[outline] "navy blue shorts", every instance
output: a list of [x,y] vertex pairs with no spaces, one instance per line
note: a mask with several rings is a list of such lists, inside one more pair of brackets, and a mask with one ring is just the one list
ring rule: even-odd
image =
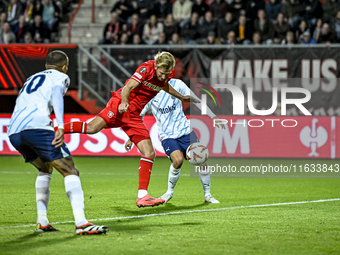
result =
[[39,157],[43,162],[51,162],[58,159],[66,157],[71,155],[65,143],[59,148],[56,148],[51,144],[56,132],[42,129],[36,129],[34,130],[26,130],[16,134],[14,134],[9,137],[10,141],[15,148],[22,154],[25,159],[25,162],[29,163],[33,161]]
[[186,151],[190,144],[197,142],[199,142],[199,140],[197,137],[197,136],[193,130],[190,134],[188,134],[176,139],[171,138],[165,139],[162,141],[162,145],[165,152],[168,157],[170,158],[170,154],[174,151],[176,150],[180,150],[182,153],[185,159],[186,159]]

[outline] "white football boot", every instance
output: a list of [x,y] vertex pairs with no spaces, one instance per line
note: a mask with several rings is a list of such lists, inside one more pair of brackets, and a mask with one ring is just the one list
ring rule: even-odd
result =
[[221,203],[219,201],[214,198],[211,194],[207,194],[209,195],[206,195],[204,199],[206,203]]
[[165,194],[160,197],[160,199],[164,199],[166,204],[173,196],[173,193],[167,192]]

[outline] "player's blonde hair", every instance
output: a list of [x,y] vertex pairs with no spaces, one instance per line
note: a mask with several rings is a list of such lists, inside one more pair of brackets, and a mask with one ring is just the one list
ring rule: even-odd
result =
[[173,55],[171,53],[167,52],[158,52],[155,56],[156,65],[158,68],[162,68],[166,70],[170,71],[174,68],[175,64],[175,59]]

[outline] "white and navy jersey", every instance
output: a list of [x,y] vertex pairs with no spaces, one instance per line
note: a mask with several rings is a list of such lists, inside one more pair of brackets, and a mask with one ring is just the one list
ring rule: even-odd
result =
[[66,74],[54,69],[49,69],[33,75],[27,79],[26,83],[23,86],[16,100],[15,108],[8,126],[8,135],[16,134],[24,130],[35,129],[42,129],[54,131],[50,115],[53,109],[54,109],[57,119],[58,127],[63,128],[63,98],[70,84],[70,79]]
[[[192,131],[190,124],[183,111],[182,101],[162,90],[145,106],[140,115],[143,116],[150,110],[156,119],[159,133],[161,141],[165,139],[171,138],[175,139],[188,134]],[[180,93],[184,95],[190,95],[195,97],[187,85],[182,81],[178,79],[171,79],[169,82],[172,87]],[[200,104],[195,104],[196,106],[200,108]],[[210,113],[210,109],[207,111]]]
[[[160,139],[163,140],[169,138],[178,138],[191,132],[191,128],[189,122],[184,114],[182,106],[182,101],[162,90],[144,107],[141,113],[141,116],[145,115],[149,110],[155,116],[157,123]],[[176,79],[171,79],[169,82],[171,86],[180,93],[184,95],[190,95],[190,90],[185,83],[180,80]]]

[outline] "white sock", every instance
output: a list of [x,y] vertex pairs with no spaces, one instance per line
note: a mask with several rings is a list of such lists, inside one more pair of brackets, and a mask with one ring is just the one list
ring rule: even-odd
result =
[[89,222],[85,219],[84,208],[84,194],[82,190],[81,184],[79,176],[73,175],[69,175],[64,178],[65,188],[68,197],[71,203],[72,208],[75,220],[75,224],[76,226],[80,226],[85,224]]
[[36,189],[36,193],[37,213],[37,223],[39,223],[43,226],[49,225],[49,221],[47,217],[47,211],[49,199],[50,192],[49,187],[50,180],[52,175],[48,173],[40,172],[39,173],[37,177],[35,185]]
[[174,165],[172,163],[169,170],[168,183],[168,188],[167,192],[169,193],[173,193],[174,192],[174,188],[180,176],[180,174],[181,168],[176,169],[172,166]]
[[138,191],[138,198],[142,198],[149,193],[147,192],[149,191],[141,189],[139,190]]
[[210,187],[211,181],[209,167],[208,165],[204,165],[206,166],[202,166],[200,171],[199,172],[199,177],[202,184],[203,189],[204,193],[205,196],[210,195]]

